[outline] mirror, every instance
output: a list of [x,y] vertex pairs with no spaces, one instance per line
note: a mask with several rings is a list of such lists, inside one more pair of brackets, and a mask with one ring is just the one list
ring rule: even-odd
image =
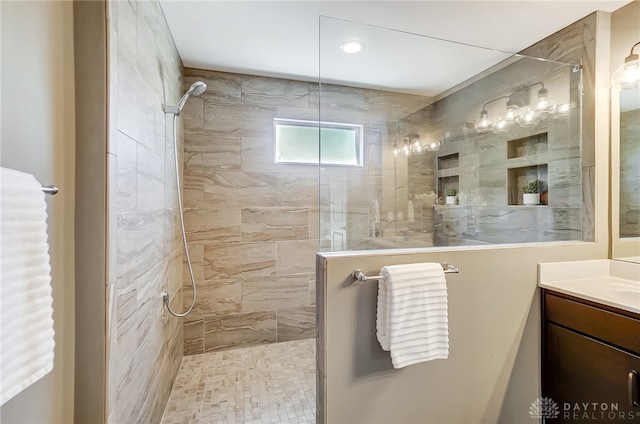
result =
[[616,259],[635,262],[640,262],[640,87],[630,90],[622,91],[612,90],[612,183],[611,189],[612,205],[612,257]]

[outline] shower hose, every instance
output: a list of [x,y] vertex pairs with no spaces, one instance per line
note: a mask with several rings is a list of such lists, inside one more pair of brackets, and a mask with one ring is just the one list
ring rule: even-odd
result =
[[177,135],[177,114],[173,114],[173,134],[174,160],[176,180],[176,187],[178,203],[179,214],[185,258],[187,263],[192,287],[192,302],[188,309],[182,313],[178,313],[173,311],[170,306],[170,301],[168,292],[163,292],[162,297],[165,305],[170,314],[176,317],[183,317],[189,314],[195,306],[196,300],[196,287],[195,280],[190,257],[188,247],[185,228],[183,207],[181,191],[181,185],[179,169],[179,161]]

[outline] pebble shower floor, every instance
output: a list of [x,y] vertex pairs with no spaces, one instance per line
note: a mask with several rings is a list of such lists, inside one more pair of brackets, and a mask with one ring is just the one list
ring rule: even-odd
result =
[[315,339],[300,340],[189,356],[184,356],[167,404],[162,424],[195,424],[302,423],[315,423],[315,367]]

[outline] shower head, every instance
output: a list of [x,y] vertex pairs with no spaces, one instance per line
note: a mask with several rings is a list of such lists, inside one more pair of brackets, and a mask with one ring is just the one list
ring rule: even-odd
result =
[[195,96],[199,96],[205,92],[207,88],[207,86],[204,82],[200,81],[197,81],[192,84],[187,92],[188,93]]
[[165,105],[164,110],[167,113],[171,113],[177,116],[179,116],[183,108],[190,96],[200,96],[206,91],[207,87],[205,83],[201,81],[195,81],[190,87],[180,100],[177,106],[173,106]]

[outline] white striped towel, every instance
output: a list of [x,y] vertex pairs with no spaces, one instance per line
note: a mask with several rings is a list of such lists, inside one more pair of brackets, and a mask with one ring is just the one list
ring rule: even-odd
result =
[[444,271],[440,263],[419,263],[413,264],[386,266],[381,269],[382,279],[379,283],[376,326],[378,340],[384,350],[390,352],[394,368],[400,368],[417,363],[437,359],[448,359],[449,349],[447,288]]
[[0,355],[0,406],[53,369],[54,343],[52,296],[46,221],[47,217],[45,195],[39,182],[31,175],[9,169],[1,168],[0,173]]

